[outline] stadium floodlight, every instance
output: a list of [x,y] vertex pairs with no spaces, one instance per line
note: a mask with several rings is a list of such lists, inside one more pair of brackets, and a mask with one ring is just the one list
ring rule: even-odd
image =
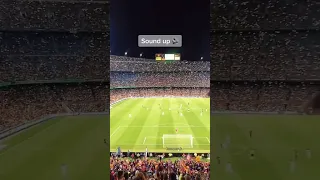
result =
[[188,134],[163,134],[162,141],[163,139],[163,148],[193,148],[193,141],[194,137],[192,135]]

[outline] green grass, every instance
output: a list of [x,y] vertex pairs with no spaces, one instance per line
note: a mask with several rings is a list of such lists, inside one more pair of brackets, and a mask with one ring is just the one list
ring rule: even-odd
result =
[[[212,166],[211,170],[213,179],[226,180],[249,180],[253,179],[266,180],[300,180],[304,179],[313,180],[320,177],[320,172],[317,166],[320,161],[320,145],[318,137],[320,137],[320,117],[318,116],[272,115],[212,115],[213,126],[211,131],[213,139],[212,142],[214,150],[212,153]],[[226,142],[227,135],[231,138],[229,146],[221,149],[220,144]],[[233,173],[226,172],[226,167],[227,161],[231,163],[233,169]],[[255,158],[250,158],[249,154],[253,148],[255,152]],[[306,149],[311,148],[311,158],[308,159]],[[294,160],[294,149],[298,150],[298,159]],[[221,164],[217,164],[216,156],[221,156]],[[296,167],[291,169],[290,165],[291,161],[295,162]],[[249,137],[249,130],[253,130],[253,134],[252,138]]]
[[19,180],[23,179],[42,180],[58,180],[63,179],[61,171],[61,164],[67,164],[67,173],[68,179],[86,180],[91,179],[106,179],[108,172],[107,168],[108,158],[108,150],[102,139],[107,138],[108,116],[72,116],[53,119],[35,126],[10,137],[0,141],[0,146],[7,146],[0,151],[0,180]]
[[[136,99],[128,99],[120,103],[113,106],[111,110],[110,125],[110,145],[111,151],[116,151],[117,147],[121,147],[122,151],[140,152],[144,152],[147,146],[149,152],[178,152],[176,149],[167,149],[167,147],[177,148],[181,147],[184,149],[180,152],[210,152],[210,103],[209,98],[138,98]],[[166,147],[163,146],[163,140],[162,138],[164,134],[174,134],[192,135],[194,139],[193,147],[190,147],[190,140],[185,138],[165,139]],[[181,117],[178,111],[183,112]],[[189,102],[190,111],[188,111],[188,104]],[[204,112],[201,116],[201,108]],[[178,133],[176,133],[175,129],[178,129]],[[159,103],[163,109],[160,109]],[[165,115],[161,115],[163,111]],[[131,119],[128,115],[131,114]]]

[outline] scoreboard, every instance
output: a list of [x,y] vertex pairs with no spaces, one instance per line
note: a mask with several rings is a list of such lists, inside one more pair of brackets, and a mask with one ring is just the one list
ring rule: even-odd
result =
[[180,60],[180,56],[181,57],[179,53],[171,54],[163,54],[159,53],[155,55],[155,60],[158,61],[173,61]]

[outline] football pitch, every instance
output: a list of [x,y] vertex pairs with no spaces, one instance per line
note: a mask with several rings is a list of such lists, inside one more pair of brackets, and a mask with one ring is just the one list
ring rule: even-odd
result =
[[75,179],[79,180],[98,179],[104,179],[108,176],[108,171],[107,167],[109,150],[102,140],[107,138],[108,116],[99,116],[94,115],[90,116],[69,116],[56,118],[39,124],[0,141],[0,180],[21,180],[25,179],[36,180],[54,180]]
[[110,148],[113,153],[119,146],[122,151],[126,152],[129,150],[132,152],[144,152],[147,147],[149,152],[192,152],[205,153],[210,152],[210,102],[209,98],[131,98],[112,105],[110,119]]
[[[320,178],[320,172],[317,166],[320,161],[320,144],[317,138],[320,137],[320,116],[277,115],[211,115],[213,123],[211,132],[212,134],[214,150],[212,158],[212,175],[214,179],[225,180],[248,180],[252,179],[267,180],[300,180],[304,179],[313,180]],[[220,163],[219,165],[217,157],[220,157]],[[252,135],[250,138],[250,131],[252,131]]]

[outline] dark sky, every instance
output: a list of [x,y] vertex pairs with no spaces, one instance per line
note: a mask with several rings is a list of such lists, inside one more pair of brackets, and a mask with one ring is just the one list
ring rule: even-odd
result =
[[[139,57],[139,53],[143,52],[145,58],[154,58],[155,53],[173,53],[171,52],[181,53],[183,60],[199,60],[202,55],[205,60],[209,60],[209,51],[210,53],[209,40],[210,20],[209,18],[210,8],[209,4],[211,0],[112,0],[110,17],[111,23],[111,40],[110,38],[111,52],[114,55],[124,55],[124,51],[128,51],[128,56]],[[139,35],[153,35],[166,35],[175,34],[182,35],[183,40],[183,44],[182,48],[139,48],[137,40]]]

